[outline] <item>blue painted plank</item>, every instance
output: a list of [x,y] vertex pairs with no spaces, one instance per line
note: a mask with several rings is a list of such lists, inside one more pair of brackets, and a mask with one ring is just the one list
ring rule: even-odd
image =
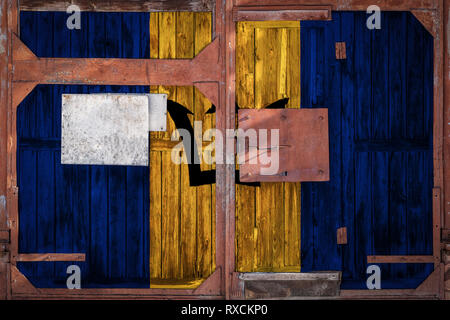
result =
[[355,77],[354,63],[356,46],[360,44],[355,42],[354,27],[355,29],[355,15],[351,12],[343,12],[341,15],[341,40],[346,43],[346,51],[347,59],[341,61],[342,114],[341,117],[341,145],[342,190],[341,207],[342,205],[341,223],[341,227],[347,227],[347,245],[341,245],[343,279],[352,279],[355,275],[355,244],[357,240],[355,236],[355,219],[354,215],[355,209],[355,174],[354,169],[355,165],[354,148],[355,94],[356,94],[354,85]]
[[324,67],[318,69],[324,71],[316,76],[324,81],[318,81],[319,85],[317,91],[320,98],[318,101],[324,101],[322,107],[328,107],[329,131],[329,136],[330,142],[329,146],[330,164],[330,181],[325,182],[315,183],[316,190],[315,205],[316,209],[315,214],[318,228],[317,237],[316,266],[320,270],[340,270],[341,266],[341,257],[337,243],[336,230],[340,226],[341,216],[341,167],[340,163],[341,159],[341,101],[340,97],[341,83],[341,65],[340,61],[336,60],[335,51],[335,42],[340,41],[341,23],[341,15],[338,13],[333,13],[333,20],[327,23],[326,29],[324,31],[324,41],[321,49],[324,53],[324,61],[316,61]]
[[110,166],[108,169],[108,223],[108,248],[109,252],[108,257],[108,263],[110,267],[109,274],[108,276],[113,279],[118,279],[125,278],[126,274],[126,234],[127,228],[126,201],[127,189],[126,191],[127,172],[126,167],[120,166]]
[[[406,93],[406,78],[407,72],[405,58],[407,51],[406,41],[408,32],[407,27],[407,15],[404,13],[393,13],[391,18],[390,43],[389,72],[389,81],[391,89],[389,93],[390,113],[390,135],[391,139],[406,138],[407,115]],[[389,172],[390,180],[389,184],[390,196],[389,200],[390,208],[390,252],[394,255],[401,255],[407,253],[407,232],[406,228],[407,222],[407,203],[406,156],[405,152],[390,152]],[[397,278],[406,277],[406,265],[391,265],[392,277]],[[399,42],[397,39],[403,39]]]
[[[371,154],[367,152],[363,152],[355,154],[355,235],[356,239],[355,246],[355,279],[363,279],[366,277],[367,255],[371,252],[372,244],[372,205],[372,179],[371,168],[372,160]],[[355,48],[355,59],[354,63],[355,69],[355,137],[357,140],[366,139],[370,139],[372,130],[371,103],[372,94],[371,89],[372,47],[372,41],[373,33],[365,26],[366,16],[360,13],[355,15],[355,43],[359,43]]]
[[[373,37],[372,50],[372,100],[371,104],[372,124],[371,140],[389,140],[389,90],[390,90],[388,78],[389,72],[389,39],[391,28],[396,26],[391,24],[387,14],[383,12],[381,15],[381,22],[382,28],[371,31]],[[371,177],[373,185],[372,190],[372,207],[373,247],[370,253],[378,255],[389,255],[389,190],[388,186],[389,180],[389,156],[387,152],[371,152],[372,165],[371,172]],[[391,266],[388,264],[383,266],[382,272],[383,280],[389,279],[390,275]]]

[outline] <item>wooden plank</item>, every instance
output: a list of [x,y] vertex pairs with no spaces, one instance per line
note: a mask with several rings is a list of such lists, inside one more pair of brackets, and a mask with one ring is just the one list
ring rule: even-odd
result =
[[[0,47],[4,49],[0,53],[0,78],[4,81],[0,88],[0,160],[0,229],[2,230],[0,238],[2,243],[9,242],[10,238],[7,222],[7,192],[8,188],[7,184],[8,174],[7,157],[8,117],[10,91],[9,76],[9,70],[8,66],[10,58],[8,54],[10,41],[8,23],[8,17],[15,14],[15,5],[12,9],[8,11],[9,1],[3,1],[0,5],[0,12],[2,13],[0,17]],[[9,287],[9,267],[7,263],[0,263],[0,300],[5,300],[10,296]],[[17,241],[17,232],[13,231],[12,236],[14,241]],[[8,247],[4,246],[1,250],[3,251]]]
[[235,7],[233,11],[233,21],[263,21],[270,20],[274,21],[279,20],[279,21],[302,20],[327,20],[331,19],[331,12],[330,7],[314,7],[292,6],[288,7],[268,6],[262,7],[258,6],[256,7]]
[[20,0],[20,10],[25,11],[65,11],[71,4],[75,4],[79,7],[81,11],[117,12],[146,12],[169,11],[211,11],[214,5],[214,1],[210,0],[175,0],[153,1],[147,1],[133,0],[124,2],[120,0],[79,0],[75,1],[69,0]]
[[434,261],[434,257],[430,255],[431,256],[421,255],[407,255],[403,256],[399,255],[394,255],[390,256],[386,255],[374,255],[372,256],[367,256],[367,263],[369,264],[384,263],[433,263]]
[[[212,190],[216,185],[204,185],[196,187],[197,209],[197,224],[198,228],[197,241],[197,272],[199,277],[206,278],[214,271],[212,268],[212,261],[214,260],[212,245],[214,236],[213,215],[215,215],[215,210],[213,208],[214,201],[212,201]],[[204,13],[197,13],[195,17],[194,44],[195,54],[204,48],[211,40],[211,15]],[[194,94],[195,107],[194,118],[195,121],[203,121],[202,133],[200,130],[195,138],[198,147],[198,141],[201,141],[200,136],[206,130],[215,127],[213,123],[211,123],[211,119],[207,119],[206,111],[211,107],[211,103],[202,95],[195,89]],[[202,171],[211,170],[212,166],[202,162],[200,166]],[[201,153],[199,156],[202,157]]]
[[[372,234],[372,208],[371,195],[373,189],[371,167],[371,154],[367,152],[363,153],[357,153],[355,156],[355,206],[354,210],[355,238],[355,255],[354,259],[355,269],[355,273],[351,275],[358,280],[367,268],[366,262],[363,257],[369,254],[372,247],[372,239],[370,235]],[[361,15],[356,15],[355,20],[355,41],[354,66],[356,75],[354,82],[357,88],[355,91],[356,95],[354,124],[355,128],[355,139],[359,139],[370,138],[372,124],[371,117],[370,100],[366,98],[371,96],[371,61],[372,57],[371,42],[371,33],[364,24],[366,19]]]
[[[158,60],[163,59],[172,59],[176,58],[176,13],[164,13],[160,12],[162,13],[157,13],[158,17]],[[172,100],[176,99],[176,88],[168,86],[159,86],[158,92],[168,94],[168,99]],[[168,140],[171,140],[171,134],[176,128],[174,122],[169,115],[167,122],[167,129],[165,133],[162,133],[162,136]]]
[[287,106],[289,108],[300,108],[301,103],[300,99],[301,99],[301,52],[300,25],[300,23],[297,23],[295,27],[291,29],[287,29],[287,65],[286,91],[289,98]]
[[[184,164],[179,166],[180,168],[181,179],[180,186],[180,205],[180,251],[181,259],[180,263],[181,267],[180,274],[180,278],[185,279],[194,279],[196,275],[196,265],[197,251],[196,244],[197,224],[196,220],[197,216],[197,209],[199,204],[196,198],[196,188],[190,186],[188,165]],[[176,38],[176,58],[192,58],[194,55],[194,13],[183,13],[177,12],[174,23],[177,31]],[[176,101],[194,113],[194,89],[191,87],[178,87],[176,90]]]
[[47,253],[38,253],[34,254],[20,254],[16,257],[16,261],[24,262],[43,261],[86,261],[86,255],[83,253]]
[[[371,142],[385,139],[388,141],[387,145],[392,145],[394,141],[390,140],[389,98],[390,91],[389,86],[389,67],[390,41],[395,42],[399,42],[399,38],[389,36],[399,31],[391,29],[399,27],[389,21],[386,14],[381,17],[381,22],[384,28],[373,34],[372,80],[373,90],[372,88],[373,102],[371,106],[372,120],[372,133]],[[374,217],[372,222],[373,228],[373,252],[370,254],[384,255],[389,254],[390,241],[389,234],[389,221],[390,217],[389,204],[389,189],[386,187],[389,182],[389,153],[385,152],[372,152],[374,149],[366,150],[372,153],[372,162],[371,177],[373,184],[371,205],[373,209]],[[391,265],[383,265],[382,272],[385,277],[389,279],[391,275],[390,271]],[[358,141],[353,141],[356,153],[359,151]],[[350,53],[346,63],[351,59]],[[401,150],[394,147],[393,151]],[[351,46],[349,42],[348,47],[350,51]]]
[[162,227],[162,189],[161,191],[162,183],[162,164],[161,166],[162,156],[160,152],[151,151],[150,154],[150,209],[150,279],[156,279],[161,278],[162,262],[162,233],[161,235]]
[[[348,43],[348,57],[351,57],[341,66],[342,79],[341,77],[342,95],[342,116],[341,120],[342,140],[341,148],[342,158],[342,168],[354,168],[354,116],[354,98],[356,94],[356,88],[352,84],[354,81],[354,54],[356,45],[354,34],[354,25],[355,21],[353,12],[341,13],[341,40]],[[348,244],[342,248],[342,265],[343,275],[346,277],[355,273],[354,268],[354,258],[355,228],[354,217],[355,193],[355,183],[354,185],[355,169],[351,170],[342,170],[342,217],[341,224],[347,228],[347,234]]]
[[172,163],[170,153],[163,152],[162,156],[162,218],[161,216],[162,223],[161,236],[162,234],[162,273],[161,275],[163,279],[180,279],[180,170],[179,166]]
[[291,266],[298,267],[298,272],[300,272],[301,236],[300,237],[301,224],[300,214],[301,208],[301,183],[284,183],[284,223],[285,237],[284,241],[285,245],[284,264],[286,266]]
[[[254,187],[236,184],[236,194],[236,240],[236,271],[245,272],[252,272],[256,266],[256,244],[257,230],[255,227],[255,204],[256,188]],[[236,52],[236,102],[242,108],[254,108],[254,102],[254,27],[247,22],[237,22]]]
[[[212,42],[209,46],[193,59],[131,59],[109,58],[38,58],[34,57],[26,60],[14,60],[14,68],[13,79],[17,82],[25,81],[30,82],[36,81],[40,83],[55,84],[126,85],[192,85],[196,82],[214,82],[218,80],[220,71],[218,67],[218,40]],[[172,42],[160,40],[160,53],[164,53],[168,57],[174,53],[168,51]],[[173,13],[164,13],[163,20],[159,20],[161,32],[167,32],[167,30],[161,29],[161,25],[174,22]],[[14,35],[14,42],[19,44],[15,46],[20,48],[24,45],[18,37]],[[112,64],[116,68],[109,68]]]
[[[327,5],[331,6],[333,10],[339,10],[366,11],[369,6],[375,4],[379,6],[383,10],[388,10],[397,11],[408,10],[411,8],[421,8],[425,9],[428,8],[432,9],[436,7],[436,4],[434,0],[411,0],[407,2],[399,2],[395,0],[377,0],[374,4],[374,0],[351,0],[347,1],[337,0],[304,0],[300,3],[305,6],[314,6]],[[235,6],[240,6],[244,7],[251,6],[283,6],[288,7],[298,5],[299,1],[297,0],[235,0]]]
[[[284,265],[297,267],[300,273],[301,239],[301,187],[301,183],[284,183],[284,220],[285,248]],[[287,61],[286,92],[289,99],[287,107],[296,109],[301,107],[301,63],[301,50],[300,27],[298,23],[295,28],[287,29]]]
[[[279,73],[280,55],[278,38],[281,34],[280,29],[261,29],[255,28],[255,84],[255,108],[262,108],[278,98]],[[282,198],[282,184],[262,183],[256,194],[257,200],[255,225],[258,229],[258,235],[256,244],[258,253],[257,262],[258,267],[267,268],[274,267],[274,232],[278,231],[274,227],[273,223],[277,220],[278,212],[276,203],[278,199]],[[283,223],[276,225],[282,228],[285,227]],[[277,246],[278,251],[279,253],[279,246]],[[279,264],[275,263],[278,267]]]
[[[170,153],[162,153],[161,167],[162,167],[162,211],[161,219],[162,227],[161,231],[162,241],[162,272],[161,277],[164,279],[180,279],[180,181],[180,167],[172,163]],[[158,13],[159,17],[159,59],[176,58],[176,13],[165,12],[163,13]],[[160,86],[159,93],[168,93],[168,99],[176,99],[176,87],[166,87]],[[176,128],[172,120],[170,119],[167,126],[167,138],[170,139],[170,135]]]
[[[450,229],[450,186],[448,181],[450,181],[450,108],[446,107],[443,111],[444,119],[443,123],[446,124],[443,129],[443,133],[444,173],[443,180],[445,181],[444,188],[443,203],[445,204],[443,209],[444,215],[443,224],[442,228]],[[446,28],[442,28],[444,34],[440,33],[444,44],[443,70],[450,70],[450,31]],[[444,106],[450,106],[450,77],[444,77],[444,85],[445,87],[443,101]],[[447,0],[444,4],[443,12],[444,14],[443,25],[449,26],[450,20],[450,4]]]

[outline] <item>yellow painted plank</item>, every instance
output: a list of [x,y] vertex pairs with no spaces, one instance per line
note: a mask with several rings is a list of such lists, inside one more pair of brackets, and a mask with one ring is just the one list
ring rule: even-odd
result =
[[[241,185],[236,185],[236,262],[237,270],[241,272],[249,272],[254,271],[256,263],[256,240],[257,234],[255,231],[255,218],[256,204],[255,200],[256,192],[256,187]],[[236,51],[236,101],[241,108],[254,108],[254,28],[245,23],[239,22],[237,26]]]
[[150,152],[150,194],[150,246],[150,278],[161,278],[161,200],[161,152]]
[[300,218],[301,200],[300,191],[301,187],[301,183],[285,183],[284,213],[285,217],[284,221],[285,237],[285,243],[284,266],[300,266],[301,239],[300,236],[301,224]]
[[288,34],[288,48],[287,63],[289,72],[287,78],[287,90],[289,98],[288,107],[291,108],[300,108],[300,100],[301,96],[300,91],[301,85],[300,87],[301,68],[300,61],[301,61],[300,38],[300,29],[298,28],[296,29],[291,29],[287,30]]
[[177,279],[181,278],[180,271],[180,169],[179,165],[173,164],[171,161],[171,156],[169,152],[162,152],[162,232],[162,278],[167,279]]
[[236,202],[236,252],[237,254],[236,259],[237,271],[242,272],[249,272],[253,271],[255,246],[254,231],[255,205],[255,187],[237,185]]
[[300,22],[298,21],[250,21],[246,22],[238,22],[238,24],[244,24],[249,28],[253,29],[258,28],[292,28],[299,29],[300,27]]
[[[212,249],[215,237],[212,217],[215,213],[215,205],[213,209],[212,189],[215,188],[215,185],[204,185],[196,188],[197,204],[197,223],[198,227],[197,242],[197,260],[198,276],[204,278],[208,277],[212,272],[212,262],[215,258],[212,253]],[[200,13],[195,15],[195,54],[198,54],[207,44],[211,42],[211,15],[208,13]],[[206,111],[211,107],[211,103],[197,90],[195,90],[195,121],[202,121],[202,131],[198,131],[196,135],[196,140],[198,145],[205,130],[214,127],[212,122],[211,116],[207,115]],[[211,170],[211,165],[203,163],[203,158],[200,166],[202,171]]]
[[[162,272],[161,277],[164,279],[181,279],[180,250],[180,231],[181,233],[180,218],[181,193],[180,186],[180,166],[172,163],[170,152],[162,152],[162,219]],[[162,59],[169,58],[176,58],[176,13],[172,12],[160,12],[158,20],[159,31],[158,42],[159,49],[158,58]],[[159,93],[167,93],[169,99],[176,99],[176,87],[169,87],[159,86]],[[163,136],[170,141],[170,135],[176,128],[172,119],[168,116],[167,131]]]
[[150,41],[150,58],[159,58],[159,13],[155,12],[151,12],[150,15],[149,27]]
[[[180,277],[183,279],[194,279],[196,275],[196,247],[197,247],[195,235],[197,232],[196,214],[197,208],[197,201],[195,193],[195,187],[190,186],[188,164],[181,164],[181,186],[180,190],[181,194],[181,234],[180,238],[181,242],[180,252],[181,256],[181,273]],[[177,32],[176,39],[176,58],[192,58],[194,55],[194,13],[190,12],[176,12],[176,28]],[[194,113],[194,93],[192,87],[177,87],[176,101]]]
[[[158,42],[159,50],[158,59],[165,59],[176,58],[176,41],[177,37],[176,28],[176,12],[159,12],[159,22],[158,20],[159,33]],[[174,100],[176,99],[176,87],[159,86],[159,93],[164,93],[168,94],[168,98]],[[172,119],[169,116],[167,119],[167,131],[160,134],[164,137],[169,140],[173,131],[176,129],[175,125]]]
[[[271,28],[255,28],[255,50],[256,54],[255,71],[255,103],[257,108],[261,108],[279,99],[284,97],[286,88],[286,62],[287,56],[285,52],[287,43],[286,30]],[[256,209],[260,211],[258,215],[260,221],[257,221],[258,229],[258,244],[260,253],[258,267],[274,267],[279,268],[283,265],[284,255],[283,251],[284,247],[284,241],[283,204],[282,200],[284,196],[282,183],[262,183],[260,192],[257,194],[260,198],[260,206]]]
[[[149,25],[150,43],[150,58],[155,59],[159,58],[159,12],[151,12],[150,15]],[[165,133],[159,132],[151,132],[150,135],[151,139],[164,137]],[[150,86],[150,93],[159,93],[159,86]]]
[[236,97],[238,105],[242,108],[253,108],[255,100],[254,95],[254,62],[254,28],[249,27],[247,23],[239,22],[237,26],[238,26],[236,42]]

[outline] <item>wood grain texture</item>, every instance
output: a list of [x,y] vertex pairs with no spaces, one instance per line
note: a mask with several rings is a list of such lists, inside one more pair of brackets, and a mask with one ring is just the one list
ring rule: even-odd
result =
[[78,0],[74,1],[66,0],[20,0],[20,10],[27,11],[65,11],[72,4],[78,5],[82,11],[120,12],[145,12],[168,11],[212,11],[214,1],[210,0],[164,0],[152,1],[130,0],[126,1],[116,0]]
[[[407,1],[387,0],[376,0],[375,2],[372,0],[304,0],[300,3],[305,6],[309,5],[314,6],[326,5],[331,6],[333,10],[342,10],[365,11],[371,5],[376,4],[383,10],[390,10],[395,11],[408,10],[411,8],[428,8],[432,9],[436,7],[436,4],[434,0],[411,0]],[[288,8],[299,4],[299,0],[235,0],[235,6],[240,6],[244,7],[251,6],[285,6]]]
[[26,262],[37,261],[85,261],[86,259],[85,254],[78,253],[68,254],[50,253],[47,253],[43,254],[19,254],[16,259],[18,261]]
[[[150,246],[151,288],[195,288],[215,270],[215,218],[215,185],[190,186],[188,164],[175,165],[171,160],[171,152],[174,142],[170,141],[172,132],[176,132],[175,124],[169,115],[168,120],[168,130],[163,133],[151,133],[151,146],[150,179],[162,179],[162,183],[151,183],[150,197],[154,200],[150,204],[150,227],[151,241]],[[150,54],[152,59],[183,58],[192,58],[211,42],[211,13],[178,12],[174,13],[150,13]],[[214,127],[215,120],[213,115],[204,114],[212,105],[198,90],[191,86],[178,87],[152,86],[151,92],[169,93],[168,98],[179,103],[195,114],[188,116],[193,126],[195,121],[203,121],[203,132],[207,129]],[[208,170],[212,167],[202,163],[201,170]]]
[[[254,272],[258,271],[273,272],[300,272],[300,183],[261,183],[260,187],[236,185],[236,266],[238,272]],[[300,23],[291,21],[270,21],[266,22],[237,22],[236,52],[236,92],[237,102],[240,108],[262,108],[275,101],[282,98],[289,98],[288,108],[300,108]]]

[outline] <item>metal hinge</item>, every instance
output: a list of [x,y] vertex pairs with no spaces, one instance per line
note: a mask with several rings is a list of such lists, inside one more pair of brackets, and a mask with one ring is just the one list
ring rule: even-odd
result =
[[346,59],[346,43],[344,42],[336,42],[335,45],[336,59],[338,60],[342,60]]

